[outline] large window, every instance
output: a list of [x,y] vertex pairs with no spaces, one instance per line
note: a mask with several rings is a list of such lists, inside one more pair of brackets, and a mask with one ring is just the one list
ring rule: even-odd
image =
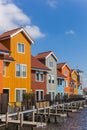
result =
[[26,93],[26,90],[17,89],[16,92],[16,102],[22,102],[23,100],[23,94]]
[[44,99],[44,91],[42,90],[36,90],[36,101],[40,101]]
[[26,77],[26,65],[22,64],[16,64],[16,76],[19,77]]
[[20,53],[24,53],[24,44],[22,43],[18,43],[18,52]]
[[36,71],[36,81],[44,81],[44,73],[40,71]]

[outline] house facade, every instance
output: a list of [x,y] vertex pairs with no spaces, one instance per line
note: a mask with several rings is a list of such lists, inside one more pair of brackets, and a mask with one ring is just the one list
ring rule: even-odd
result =
[[68,65],[66,64],[68,63],[60,63],[58,64],[57,65],[57,69],[66,77],[65,80],[64,94],[68,95],[69,97],[70,95],[72,92],[71,93],[70,82],[70,69]]
[[53,101],[54,100],[57,93],[56,89],[57,85],[57,62],[58,60],[54,53],[51,51],[47,51],[49,52],[43,52],[38,54],[36,57],[38,59],[45,65],[50,69],[49,73],[47,73],[47,82],[46,86],[48,87],[46,87],[47,91],[47,95],[48,93],[51,97],[51,101]]
[[82,88],[83,80],[82,82],[82,77],[83,71],[79,69],[76,69],[76,71],[78,75],[78,95],[82,95],[83,91]]
[[47,83],[47,73],[51,70],[47,67],[36,58],[33,56],[31,56],[31,89],[34,94],[35,94],[35,99],[36,103],[38,101],[43,101],[45,98],[47,91],[46,87]]
[[74,81],[71,82],[71,86],[73,90],[73,94],[77,95],[78,93],[78,76],[77,72],[73,69],[71,71],[71,79]]
[[31,38],[24,29],[25,28],[16,28],[18,29],[11,30],[6,32],[1,35],[0,36],[0,42],[6,47],[7,47],[10,52],[11,57],[15,58],[14,59],[14,62],[11,62],[8,66],[8,63],[4,64],[5,72],[4,71],[5,75],[3,77],[3,93],[7,93],[9,96],[9,101],[10,103],[17,102],[22,102],[23,98],[23,93],[28,92],[30,92],[31,86],[31,56],[30,52],[31,48],[31,43],[32,45],[33,41]]
[[64,95],[65,80],[66,76],[64,76],[58,69],[57,71],[57,94],[61,96],[62,98]]

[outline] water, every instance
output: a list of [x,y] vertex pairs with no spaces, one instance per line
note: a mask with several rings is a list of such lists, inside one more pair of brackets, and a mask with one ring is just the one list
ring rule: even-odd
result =
[[54,118],[51,119],[51,123],[49,124],[48,125],[46,128],[36,128],[33,130],[87,130],[87,108],[84,108],[84,109],[74,113],[69,113],[69,117],[65,118],[60,118],[58,117],[57,119],[57,123],[55,123]]
[[[77,111],[79,112],[69,113],[69,117],[63,118],[57,117],[57,121],[56,124],[54,118],[55,117],[51,118],[51,123],[48,124],[47,127],[43,128],[42,127],[38,128],[40,127],[36,128],[33,128],[33,130],[87,130],[87,108],[84,108],[84,109]],[[14,126],[10,126],[12,127],[2,129],[1,127],[0,130],[16,130],[18,129]],[[28,127],[24,127],[26,128],[23,128],[23,130],[32,130]]]

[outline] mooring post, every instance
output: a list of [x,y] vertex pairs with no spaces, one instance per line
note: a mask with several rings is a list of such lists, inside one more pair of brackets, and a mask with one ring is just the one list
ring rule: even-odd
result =
[[50,108],[48,108],[48,123],[50,123]]
[[34,113],[35,106],[33,106],[33,110],[32,119],[33,123],[35,119],[35,111]]
[[6,127],[8,123],[8,111],[6,114]]
[[23,114],[20,114],[20,130],[22,130],[23,122]]
[[46,108],[44,106],[44,117],[46,123]]

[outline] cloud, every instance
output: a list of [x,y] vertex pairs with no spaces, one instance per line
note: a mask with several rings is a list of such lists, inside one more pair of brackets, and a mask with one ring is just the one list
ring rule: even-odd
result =
[[70,31],[66,31],[65,34],[70,35],[74,35],[75,33],[75,31],[73,30],[68,30]]
[[56,8],[58,3],[57,0],[47,0],[47,3],[50,7],[55,8]]
[[[22,26],[26,28],[28,26],[30,26],[32,31],[31,31],[30,35],[34,37],[32,38],[41,38],[44,34],[41,33],[39,27],[35,26],[35,27],[31,25],[31,20],[27,15],[23,13],[23,11],[19,8],[10,0],[0,0],[0,33],[1,33],[8,30],[16,28]],[[35,33],[36,32],[38,33]]]
[[36,39],[36,38],[40,37],[41,38],[45,37],[45,34],[41,33],[39,27],[35,26],[36,25],[30,26],[27,25],[25,28],[27,32],[28,32],[30,36]]

